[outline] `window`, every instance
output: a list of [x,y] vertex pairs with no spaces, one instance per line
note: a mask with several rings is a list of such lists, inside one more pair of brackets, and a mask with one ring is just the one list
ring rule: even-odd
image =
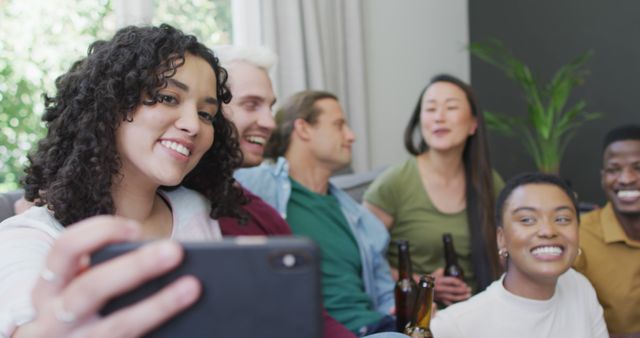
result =
[[86,53],[87,46],[96,39],[112,35],[115,30],[113,14],[110,1],[81,0],[72,2],[64,0],[0,0],[0,90],[0,191],[16,188],[24,167],[27,162],[26,155],[34,144],[44,133],[44,128],[40,121],[40,117],[43,111],[43,93],[53,94],[55,78],[68,69],[72,62]]
[[231,7],[230,0],[175,0],[171,1],[161,0],[154,0],[154,6],[152,24],[157,25],[164,23],[169,24],[197,37],[201,41],[210,48],[216,45],[231,43]]

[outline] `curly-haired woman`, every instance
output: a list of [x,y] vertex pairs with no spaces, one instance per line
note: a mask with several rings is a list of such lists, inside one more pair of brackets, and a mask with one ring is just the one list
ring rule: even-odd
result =
[[225,84],[227,77],[213,53],[195,38],[166,25],[158,27],[129,27],[119,30],[111,40],[94,42],[89,49],[88,56],[74,64],[68,72],[56,80],[56,96],[46,98],[46,109],[43,119],[48,127],[48,133],[31,155],[24,182],[26,199],[37,203],[24,213],[4,221],[0,229],[0,336],[25,337],[137,337],[190,305],[200,296],[200,286],[194,277],[183,277],[156,294],[128,308],[106,317],[97,316],[96,311],[110,298],[176,266],[182,258],[181,246],[168,240],[152,242],[135,251],[92,268],[87,265],[87,256],[100,247],[117,241],[166,238],[182,240],[211,240],[221,238],[217,216],[241,217],[242,192],[233,184],[232,171],[242,162],[234,127],[221,113],[221,104],[229,102],[231,96]]

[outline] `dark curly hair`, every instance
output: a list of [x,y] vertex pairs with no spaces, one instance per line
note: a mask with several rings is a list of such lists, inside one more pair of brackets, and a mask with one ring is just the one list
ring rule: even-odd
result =
[[[45,96],[45,112],[42,119],[48,126],[47,135],[39,142],[36,150],[28,157],[30,162],[23,180],[26,199],[40,205],[47,205],[59,222],[66,226],[91,216],[115,213],[111,191],[113,182],[118,179],[121,162],[116,147],[115,132],[119,125],[134,118],[132,114],[139,105],[153,105],[159,102],[157,93],[185,62],[185,52],[202,58],[210,64],[216,75],[217,100],[227,103],[232,99],[226,84],[228,74],[211,51],[193,36],[164,24],[158,27],[139,27],[131,26],[120,29],[110,41],[97,41],[90,45],[87,56],[73,64],[69,71],[56,79],[57,94],[53,97]],[[236,128],[223,115],[219,107],[213,122],[215,135],[213,144],[193,170],[183,180],[182,185],[199,192],[211,201],[211,217],[228,216],[245,218],[240,206],[244,201],[244,194],[234,183],[233,172],[242,162]]]

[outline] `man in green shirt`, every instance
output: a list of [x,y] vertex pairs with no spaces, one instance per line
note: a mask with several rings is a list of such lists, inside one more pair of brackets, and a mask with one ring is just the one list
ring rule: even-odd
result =
[[322,252],[323,294],[324,304],[329,314],[359,336],[395,330],[395,319],[390,315],[394,308],[393,290],[394,284],[385,257],[389,236],[384,226],[376,217],[341,190],[329,183],[329,177],[338,170],[349,164],[351,160],[351,147],[356,138],[347,123],[345,115],[336,97],[329,93],[317,91],[305,91],[292,96],[276,114],[277,127],[266,148],[266,156],[275,159],[277,163],[264,163],[258,167],[239,170],[235,175],[240,183],[276,208],[287,220],[294,234],[308,236],[316,242]]

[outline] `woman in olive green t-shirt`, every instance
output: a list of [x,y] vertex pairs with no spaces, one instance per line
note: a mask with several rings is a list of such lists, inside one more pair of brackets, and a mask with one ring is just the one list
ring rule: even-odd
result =
[[[390,230],[391,239],[405,239],[410,241],[412,264],[416,273],[433,273],[436,277],[436,299],[446,305],[466,299],[473,293],[482,290],[501,273],[497,252],[494,218],[494,197],[504,183],[491,167],[483,117],[475,102],[470,86],[453,76],[440,75],[433,78],[422,93],[405,131],[405,147],[414,157],[402,164],[392,167],[375,180],[364,195],[364,205],[380,218]],[[442,240],[442,233],[451,233],[454,239],[458,260],[465,271],[465,281],[443,276],[444,259]],[[397,266],[397,252],[394,245],[389,246],[389,259],[392,266]]]

